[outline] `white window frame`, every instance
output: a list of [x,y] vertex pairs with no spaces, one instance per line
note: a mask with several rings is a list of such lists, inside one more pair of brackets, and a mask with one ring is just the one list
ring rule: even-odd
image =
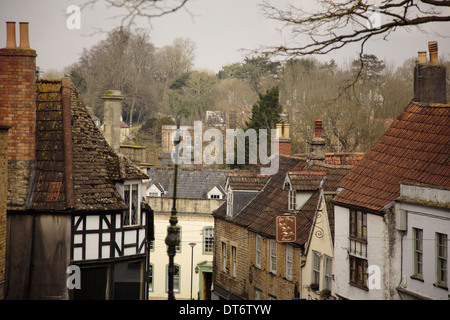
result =
[[214,250],[214,227],[210,226],[208,226],[203,228],[203,253],[206,254],[213,254]]
[[255,252],[256,250],[255,257],[256,255],[255,262],[255,266],[260,269],[261,269],[261,249],[262,239],[261,235],[259,235],[257,234],[255,238]]
[[296,190],[294,189],[290,189],[289,191],[288,208],[290,210],[296,210]]
[[313,256],[312,254],[311,269],[311,284],[316,284],[320,286],[320,261],[321,255],[319,252],[313,251],[312,250]]
[[[142,188],[141,181],[128,181],[124,182],[123,193],[123,198],[128,208],[127,210],[124,210],[124,216],[122,220],[122,224],[127,227],[132,226],[139,226],[141,223],[140,219],[141,215],[141,192]],[[137,207],[135,212],[136,218],[136,223],[132,223],[133,214],[132,211],[133,198],[132,196],[133,186],[137,186]],[[125,215],[128,215],[129,223],[125,225]],[[128,200],[126,195],[127,191],[129,193]]]
[[285,264],[286,270],[285,269],[286,275],[286,279],[291,280],[293,279],[293,246],[291,245],[286,245],[286,260]]
[[269,248],[270,252],[269,268],[269,272],[276,274],[277,270],[277,245],[276,240],[271,239],[270,241]]
[[233,211],[233,192],[231,191],[229,191],[227,195],[227,217],[232,217]]

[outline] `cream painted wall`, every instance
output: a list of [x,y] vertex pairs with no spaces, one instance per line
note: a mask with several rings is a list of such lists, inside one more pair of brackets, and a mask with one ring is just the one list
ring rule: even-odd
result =
[[[181,275],[180,292],[175,294],[175,299],[190,299],[191,289],[191,262],[192,250],[188,243],[194,242],[197,245],[194,247],[193,264],[192,298],[196,300],[198,298],[199,284],[199,274],[195,274],[195,268],[197,264],[206,261],[213,261],[213,254],[204,253],[203,246],[203,231],[205,227],[214,227],[214,221],[212,215],[202,214],[189,214],[177,213],[178,224],[181,228],[181,252],[177,252],[174,259],[174,263],[181,266]],[[169,260],[167,253],[167,247],[165,243],[165,239],[167,235],[167,228],[169,225],[169,214],[155,214],[155,237],[154,248],[150,255],[150,262],[153,266],[153,289],[149,294],[149,299],[167,299],[167,267]]]

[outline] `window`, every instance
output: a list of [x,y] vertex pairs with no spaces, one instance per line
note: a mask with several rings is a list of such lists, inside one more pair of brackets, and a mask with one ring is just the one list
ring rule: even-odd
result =
[[139,188],[139,184],[135,183],[133,184],[128,184],[124,185],[124,203],[128,206],[128,210],[124,211],[123,218],[123,226],[137,225],[139,224],[140,206]]
[[217,194],[210,194],[209,198],[212,199],[221,199],[221,196]]
[[424,230],[420,229],[413,228],[414,244],[413,242],[414,248],[414,276],[419,277],[421,278],[423,275],[422,270],[423,262],[422,257],[423,259],[423,231]]
[[232,276],[235,277],[237,276],[237,250],[235,246],[232,246]]
[[317,290],[319,289],[320,277],[320,261],[321,257],[320,253],[313,251],[312,260],[312,269],[311,286],[313,289]]
[[366,287],[368,275],[367,274],[367,269],[368,265],[367,260],[359,258],[352,256],[349,257],[350,263],[350,283],[359,286]]
[[437,262],[436,260],[437,271],[437,284],[445,286],[447,285],[447,251],[448,247],[447,242],[447,236],[446,234],[436,233],[436,246],[437,244],[436,253]]
[[361,240],[367,240],[367,214],[360,211],[350,210],[350,237],[355,238]]
[[286,270],[286,277],[288,280],[292,280],[293,278],[293,247],[290,245],[286,245],[286,264],[285,262]]
[[204,253],[213,253],[214,247],[214,228],[212,227],[205,227],[203,230],[203,249]]
[[255,289],[255,300],[261,300],[261,294],[262,294],[261,290],[257,289]]
[[331,291],[332,285],[332,258],[328,256],[324,256],[324,288],[322,289],[326,289]]
[[233,209],[233,194],[230,190],[227,195],[227,215],[228,217],[232,217]]
[[[180,291],[180,270],[180,266],[178,265],[174,265],[173,285],[173,292],[175,293],[179,293]],[[168,277],[169,273],[168,271],[169,266],[167,264],[167,270],[166,268],[167,274],[167,291],[168,293],[169,275]]]
[[360,211],[350,210],[349,225],[349,237],[350,243],[349,245],[350,249],[349,253],[354,255],[358,255],[362,257],[367,257],[367,213],[365,213]]
[[277,270],[277,244],[275,240],[270,240],[270,269],[269,271],[274,274],[276,274]]
[[295,210],[296,208],[296,190],[289,190],[289,198],[288,209],[291,210]]
[[153,273],[153,264],[150,264],[148,274],[148,288],[149,292],[153,292],[153,278],[154,280]]
[[222,271],[226,272],[227,259],[226,252],[226,243],[224,242],[222,242]]
[[256,250],[256,254],[255,263],[256,267],[261,268],[261,239],[262,239],[260,235],[256,235],[255,244]]

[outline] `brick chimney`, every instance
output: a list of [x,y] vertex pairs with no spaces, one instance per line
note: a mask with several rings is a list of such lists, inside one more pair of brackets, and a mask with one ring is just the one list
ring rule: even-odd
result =
[[324,161],[325,159],[325,141],[322,137],[322,121],[320,117],[318,117],[315,122],[315,130],[314,137],[311,139],[310,144],[309,157],[307,157],[311,160],[315,160]]
[[122,104],[123,97],[120,91],[114,90],[106,90],[102,96],[102,98],[104,101],[104,136],[107,141],[114,151],[118,153],[120,152],[120,126],[122,111]]
[[277,135],[279,146],[279,154],[290,155],[291,155],[291,145],[292,143],[290,137],[289,128],[289,124],[277,124],[276,127]]
[[16,44],[16,23],[9,21],[6,25],[7,32],[6,47],[0,50],[0,126],[10,126],[8,141],[8,209],[24,209],[27,204],[29,189],[36,164],[36,51],[29,46],[28,22],[20,22],[20,40],[18,48]]
[[414,96],[413,101],[420,103],[440,103],[447,104],[446,81],[446,67],[438,62],[438,45],[436,41],[428,42],[430,60],[427,61],[426,56],[426,52],[422,51],[418,52],[418,61],[414,69]]
[[6,47],[0,50],[0,125],[10,126],[9,147],[9,160],[35,160],[35,137],[36,115],[36,51],[29,48],[28,29],[28,22],[20,22],[20,45],[16,48],[16,43],[15,22],[7,22],[7,34]]

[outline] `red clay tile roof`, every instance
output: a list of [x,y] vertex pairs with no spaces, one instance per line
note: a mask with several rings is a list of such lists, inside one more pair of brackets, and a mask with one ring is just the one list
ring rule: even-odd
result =
[[303,170],[299,171],[292,171],[288,172],[288,177],[293,189],[298,191],[317,190],[320,184],[324,178],[327,174],[327,171],[313,170]]
[[437,104],[429,105],[411,102],[379,140],[364,157],[343,180],[340,185],[343,189],[333,201],[337,204],[360,207],[380,212],[390,203],[400,195],[400,182],[422,183],[437,186],[450,187],[450,105]]
[[257,191],[261,190],[270,178],[270,175],[263,175],[255,173],[228,173],[228,185],[234,190],[252,190]]
[[324,163],[332,165],[352,165],[350,166],[356,165],[356,163],[364,157],[364,153],[345,153],[339,152],[341,153],[325,153],[325,158]]

